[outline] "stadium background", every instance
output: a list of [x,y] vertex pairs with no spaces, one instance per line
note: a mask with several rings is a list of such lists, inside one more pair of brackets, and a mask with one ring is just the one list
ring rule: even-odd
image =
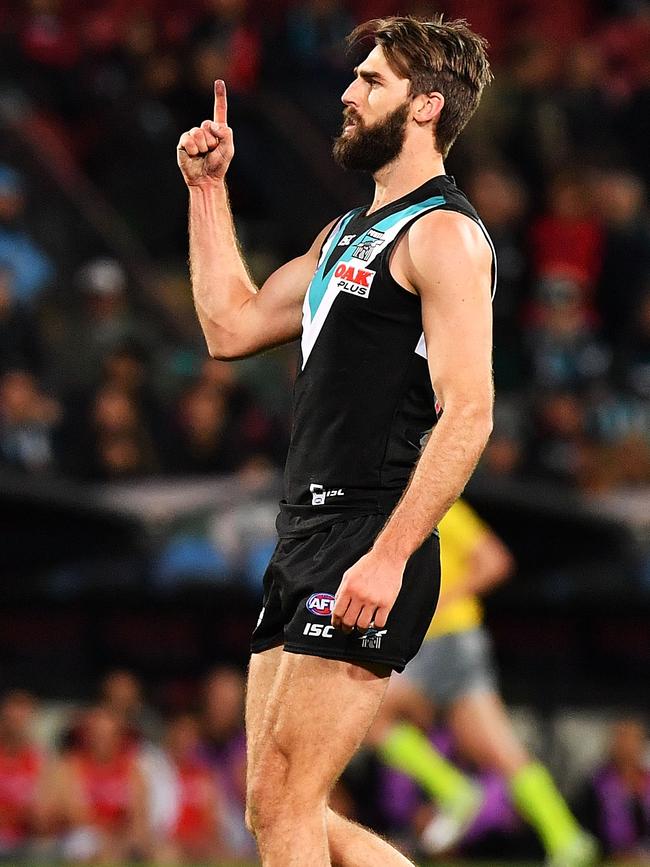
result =
[[[220,795],[219,819],[232,856],[250,857],[250,843],[242,834],[239,777],[242,762],[239,700],[249,634],[259,607],[261,574],[272,548],[279,475],[288,436],[294,346],[231,365],[208,360],[192,307],[186,264],[186,192],[174,161],[178,135],[211,114],[211,82],[226,79],[237,153],[229,174],[233,209],[243,249],[256,281],[305,248],[327,220],[368,198],[369,183],[336,169],[329,154],[353,60],[344,53],[344,37],[357,20],[396,11],[466,17],[489,40],[496,79],[448,161],[448,170],[476,204],[498,248],[499,283],[495,304],[496,427],[467,497],[517,556],[517,575],[488,602],[504,694],[528,743],[546,760],[573,803],[584,804],[592,773],[607,760],[613,722],[647,715],[650,648],[650,228],[646,192],[650,176],[650,7],[641,0],[509,0],[394,3],[389,0],[282,0],[118,0],[0,2],[0,569],[0,690],[13,697],[0,713],[0,752],[17,705],[42,749],[63,750],[85,709],[108,697],[157,761],[170,718],[189,710]],[[351,768],[338,795],[350,814],[408,841],[410,817],[392,815],[382,769],[370,755]],[[528,833],[507,817],[466,849],[467,857],[533,859],[540,854]],[[27,839],[13,826],[0,764],[0,850],[15,863]],[[639,820],[639,836],[650,837],[650,808]],[[153,776],[165,803],[165,779]],[[150,806],[164,825],[164,805]]]

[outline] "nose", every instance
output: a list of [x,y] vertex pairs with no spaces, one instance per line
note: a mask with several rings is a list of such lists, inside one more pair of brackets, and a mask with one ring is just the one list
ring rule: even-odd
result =
[[355,85],[356,85],[358,80],[354,79],[350,84],[343,93],[341,97],[342,103],[346,106],[356,105],[355,95],[356,91]]

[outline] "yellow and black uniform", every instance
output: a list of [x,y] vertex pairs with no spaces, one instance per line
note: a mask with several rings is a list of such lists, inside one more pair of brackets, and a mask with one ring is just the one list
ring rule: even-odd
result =
[[405,675],[426,695],[437,704],[445,706],[471,692],[497,690],[497,683],[489,636],[482,627],[483,611],[479,598],[475,594],[458,592],[471,569],[473,552],[490,531],[487,526],[466,502],[459,500],[450,509],[439,525],[441,554],[441,584],[440,605],[430,624],[421,652],[406,668]]
[[427,640],[449,633],[458,632],[479,627],[483,620],[483,609],[478,597],[474,594],[462,594],[445,605],[445,598],[456,594],[458,587],[463,583],[470,568],[472,555],[476,547],[489,532],[488,527],[465,501],[458,500],[450,509],[439,524],[441,552],[441,590],[438,611],[433,618],[426,635]]

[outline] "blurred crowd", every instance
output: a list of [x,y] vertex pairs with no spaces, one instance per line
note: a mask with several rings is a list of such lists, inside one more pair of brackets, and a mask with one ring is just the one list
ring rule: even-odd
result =
[[[41,704],[31,693],[16,690],[0,698],[0,860],[33,864],[57,861],[98,864],[128,861],[173,864],[249,863],[255,859],[254,843],[244,824],[245,742],[243,731],[244,680],[240,670],[222,667],[210,671],[192,695],[170,691],[162,700],[177,711],[164,718],[145,700],[139,679],[129,670],[110,670],[101,683],[96,701],[88,706]],[[635,864],[650,863],[650,774],[648,744],[643,721],[624,717],[606,727],[602,751],[583,776],[576,791],[575,806],[586,825],[599,837],[606,852],[620,859],[633,858]],[[332,805],[340,812],[384,832],[410,853],[434,809],[415,784],[403,775],[384,766],[367,748],[355,758],[332,794]],[[464,854],[531,856],[524,829],[511,804],[505,780],[467,766],[483,788],[486,800],[477,820],[468,831],[461,847]],[[438,729],[430,737],[445,754],[462,763],[447,732]]]
[[[185,191],[173,159],[178,134],[209,114],[212,80],[227,78],[238,151],[231,173],[231,194],[245,252],[259,281],[287,256],[298,254],[332,213],[326,184],[317,180],[314,136],[325,145],[340,125],[340,94],[351,73],[343,38],[357,20],[395,10],[391,0],[291,0],[264,6],[257,0],[153,0],[82,3],[69,0],[1,1],[0,6],[0,61],[6,85],[0,96],[0,110],[19,94],[38,134],[52,135],[142,242],[161,271],[154,282],[155,306],[144,298],[127,264],[100,247],[91,249],[40,220],[40,176],[32,164],[0,163],[0,465],[34,476],[110,481],[156,476],[241,472],[262,475],[281,465],[288,438],[288,399],[295,355],[288,349],[234,367],[208,360],[193,315],[186,273]],[[491,478],[536,478],[592,493],[650,484],[650,220],[646,195],[650,172],[647,144],[650,114],[650,13],[642,0],[537,4],[527,0],[502,0],[489,14],[478,0],[401,3],[400,12],[462,14],[490,39],[496,76],[476,116],[452,152],[449,168],[472,199],[494,239],[500,269],[495,311],[496,424],[479,472]],[[286,137],[295,138],[297,116],[308,164],[295,160]],[[304,219],[306,199],[315,225]]]
[[6,695],[0,706],[0,858],[50,863],[54,860],[96,864],[154,860],[158,864],[211,863],[225,859],[250,859],[256,850],[244,826],[245,750],[243,731],[243,676],[236,669],[220,668],[207,675],[193,709],[180,712],[164,720],[144,701],[138,679],[128,671],[114,670],[103,680],[97,702],[87,707],[68,706],[48,718],[33,695],[19,690]]

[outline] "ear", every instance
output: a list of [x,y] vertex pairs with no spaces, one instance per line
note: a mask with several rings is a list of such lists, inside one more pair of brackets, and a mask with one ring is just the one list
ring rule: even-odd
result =
[[413,99],[412,106],[414,121],[424,124],[438,119],[444,106],[444,96],[439,92],[435,91],[425,94],[419,94]]

